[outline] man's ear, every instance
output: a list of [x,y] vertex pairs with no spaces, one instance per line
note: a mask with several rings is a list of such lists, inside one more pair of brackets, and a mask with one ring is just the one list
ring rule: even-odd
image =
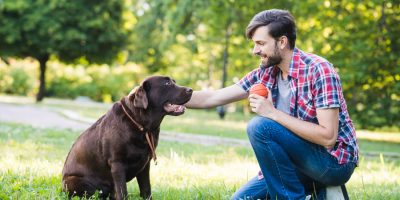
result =
[[138,87],[140,88],[134,88],[136,89],[133,94],[130,94],[129,97],[130,101],[132,97],[134,97],[133,102],[133,104],[135,107],[147,109],[148,105],[148,101],[146,92],[143,87],[143,86]]
[[288,46],[288,42],[289,44],[288,39],[286,36],[281,36],[279,40],[278,41],[279,48],[282,50],[287,46]]

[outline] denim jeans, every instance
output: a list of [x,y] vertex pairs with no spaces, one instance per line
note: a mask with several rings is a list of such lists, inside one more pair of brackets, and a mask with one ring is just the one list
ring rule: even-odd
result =
[[259,180],[256,176],[238,190],[230,199],[305,199],[306,195],[312,194],[315,199],[324,199],[325,191],[326,186],[342,185],[349,180],[356,166],[356,163],[339,164],[336,158],[329,154],[325,148],[321,146],[307,141],[299,137],[281,125],[274,121],[264,117],[256,116],[248,123],[247,132],[250,142],[254,151],[264,178]]

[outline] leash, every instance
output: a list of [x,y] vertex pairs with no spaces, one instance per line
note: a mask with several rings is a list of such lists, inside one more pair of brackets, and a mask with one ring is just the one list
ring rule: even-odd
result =
[[[152,157],[156,165],[157,165],[157,156],[156,156],[154,140],[153,135],[147,131],[146,130],[145,136],[150,148],[152,155]],[[130,115],[125,107],[126,107],[125,100],[123,99],[121,99],[121,105],[123,109],[124,112],[133,123],[138,127],[140,131],[143,131],[144,129],[144,127],[134,120],[132,116]]]

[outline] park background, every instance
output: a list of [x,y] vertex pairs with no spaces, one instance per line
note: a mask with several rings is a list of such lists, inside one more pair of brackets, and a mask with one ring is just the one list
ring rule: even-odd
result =
[[[117,101],[148,76],[156,74],[172,76],[180,85],[189,86],[196,90],[216,89],[233,84],[248,72],[258,66],[259,58],[251,54],[253,43],[245,37],[245,28],[252,17],[262,10],[274,8],[287,9],[294,15],[298,27],[296,46],[304,51],[317,54],[329,60],[340,75],[349,112],[359,133],[361,150],[372,152],[373,157],[365,157],[361,151],[362,159],[357,180],[350,182],[350,194],[361,199],[399,199],[399,163],[398,158],[400,139],[400,1],[371,0],[367,1],[350,0],[332,1],[326,0],[282,1],[256,0],[252,1],[236,0],[106,0],[99,2],[89,1],[45,0],[0,0],[0,89],[3,99],[13,99],[13,104],[79,111],[80,115],[95,119],[107,110],[110,103]],[[43,129],[12,123],[0,123],[0,139],[4,153],[1,158],[0,198],[40,196],[40,191],[44,190],[43,195],[52,198],[64,198],[60,193],[59,170],[71,144],[79,133],[75,130]],[[248,102],[244,100],[226,107],[226,120],[219,120],[215,109],[203,111],[190,111],[185,115],[178,118],[166,118],[162,130],[245,139],[245,122],[253,116],[248,107]],[[218,168],[233,168],[223,155],[231,156],[238,166],[255,166],[254,157],[250,148],[234,147],[225,148],[207,147],[209,152],[200,146],[184,148],[186,144],[167,143],[159,148],[167,161],[180,162],[184,166],[196,163],[207,171],[211,168],[218,173]],[[189,196],[199,199],[225,199],[246,180],[232,180],[223,176],[203,182],[190,173],[196,181],[179,176],[187,185],[171,186],[159,179],[153,182],[156,196],[183,199]],[[26,148],[37,145],[34,150],[41,153],[42,143],[53,147],[58,156],[21,157]],[[48,174],[34,173],[27,163],[44,161],[50,162],[51,170]],[[103,103],[104,107],[91,109],[76,100],[84,97]],[[71,100],[64,104],[52,104],[52,99]],[[48,143],[53,134],[64,140]],[[133,199],[138,190],[130,189]],[[193,148],[198,149],[201,156],[194,153]],[[27,101],[17,101],[24,96]],[[365,178],[366,174],[371,173],[371,178]],[[36,179],[39,186],[32,186]],[[177,180],[167,177],[172,183]],[[41,133],[42,139],[34,133]],[[164,170],[159,166],[159,174]],[[10,157],[16,160],[9,163]],[[24,181],[23,176],[31,177]]]

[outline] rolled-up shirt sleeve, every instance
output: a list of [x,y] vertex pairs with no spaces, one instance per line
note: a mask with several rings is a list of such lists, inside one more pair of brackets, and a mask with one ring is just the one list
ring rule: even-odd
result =
[[315,95],[314,104],[317,108],[340,108],[340,99],[339,94],[341,91],[341,86],[340,79],[333,67],[329,62],[323,62],[316,66],[314,76],[314,97]]
[[246,75],[239,81],[235,84],[239,86],[247,92],[249,92],[251,86],[259,81],[260,71],[259,67],[258,69],[253,70]]

